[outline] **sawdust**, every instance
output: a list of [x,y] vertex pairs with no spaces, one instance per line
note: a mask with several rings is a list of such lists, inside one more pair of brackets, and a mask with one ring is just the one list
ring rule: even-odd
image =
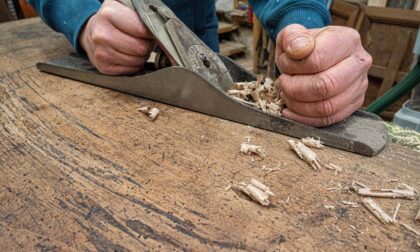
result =
[[253,107],[261,110],[266,113],[277,116],[281,116],[281,112],[284,107],[284,104],[281,99],[278,91],[273,82],[270,78],[267,78],[263,81],[259,80],[248,82],[242,82],[234,83],[231,89],[227,91],[228,95],[234,99],[240,102]]

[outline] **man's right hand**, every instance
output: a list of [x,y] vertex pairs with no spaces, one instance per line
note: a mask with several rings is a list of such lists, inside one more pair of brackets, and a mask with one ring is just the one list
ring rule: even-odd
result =
[[102,73],[108,75],[123,75],[134,74],[142,70],[146,61],[149,57],[155,43],[151,34],[140,19],[137,12],[114,0],[105,0],[98,12],[90,18],[79,36],[79,42],[87,54],[92,64]]

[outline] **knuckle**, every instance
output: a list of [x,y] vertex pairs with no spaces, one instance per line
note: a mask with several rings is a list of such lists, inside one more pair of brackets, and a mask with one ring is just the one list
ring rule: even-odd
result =
[[103,50],[95,50],[94,55],[94,59],[95,57],[96,61],[103,62],[108,62],[110,57],[108,53],[107,53]]
[[352,38],[353,42],[359,43],[361,42],[361,38],[360,34],[356,29],[352,28],[348,28],[349,30],[350,37]]
[[106,34],[99,29],[94,29],[91,34],[91,38],[94,44],[99,44],[103,43],[106,39]]
[[334,77],[330,74],[324,74],[326,73],[318,75],[316,82],[315,81],[316,85],[312,86],[316,89],[312,91],[314,94],[319,96],[319,98],[324,98],[329,97],[330,93],[334,92],[334,88],[336,85],[336,78]]
[[114,14],[114,12],[113,8],[108,5],[107,5],[100,9],[100,12],[99,10],[98,15],[102,17],[107,19],[111,18]]

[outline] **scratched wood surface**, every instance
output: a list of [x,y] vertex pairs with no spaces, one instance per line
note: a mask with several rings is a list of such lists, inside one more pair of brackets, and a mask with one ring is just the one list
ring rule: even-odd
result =
[[[420,154],[390,143],[383,153],[376,157],[369,158],[329,148],[318,151],[321,159],[344,166],[344,171],[337,175],[327,170],[313,171],[289,150],[286,143],[287,137],[238,124],[38,72],[35,63],[69,53],[71,49],[63,37],[55,33],[37,19],[0,24],[0,251],[142,251],[146,250],[205,251],[233,250],[262,251],[362,251],[414,251],[418,250],[416,237],[398,225],[385,226],[363,208],[353,208],[340,204],[342,200],[359,202],[361,197],[341,191],[327,191],[328,187],[346,186],[354,179],[374,187],[395,187],[386,179],[397,179],[420,189]],[[245,181],[255,177],[269,185],[276,194],[270,207],[262,207],[234,190],[225,191],[227,184]],[[418,201],[383,199],[377,201],[389,214],[398,201],[403,204],[398,219],[420,230],[412,220],[420,206]],[[265,160],[241,155],[238,150],[246,136],[254,136],[253,143],[262,145],[269,154]],[[135,110],[142,105],[152,105],[161,109],[162,113],[154,123]],[[260,167],[276,167],[280,161],[281,171],[266,174]],[[322,205],[334,205],[336,210],[327,210]]]

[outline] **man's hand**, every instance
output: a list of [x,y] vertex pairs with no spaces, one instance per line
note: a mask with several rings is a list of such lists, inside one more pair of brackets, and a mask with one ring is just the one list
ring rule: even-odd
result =
[[292,120],[318,127],[330,125],[343,120],[349,116],[363,104],[365,92],[368,86],[367,73],[372,63],[372,58],[362,47],[359,33],[353,29],[344,27],[332,26],[322,29],[307,29],[300,25],[295,24],[285,27],[277,38],[277,44],[276,63],[282,74],[277,81],[282,97],[288,108],[283,111],[283,116]]
[[89,19],[79,38],[79,42],[87,54],[91,62],[102,74],[113,75],[134,74],[142,70],[153,48],[154,44],[152,36],[135,11],[114,0],[105,0],[98,12]]

